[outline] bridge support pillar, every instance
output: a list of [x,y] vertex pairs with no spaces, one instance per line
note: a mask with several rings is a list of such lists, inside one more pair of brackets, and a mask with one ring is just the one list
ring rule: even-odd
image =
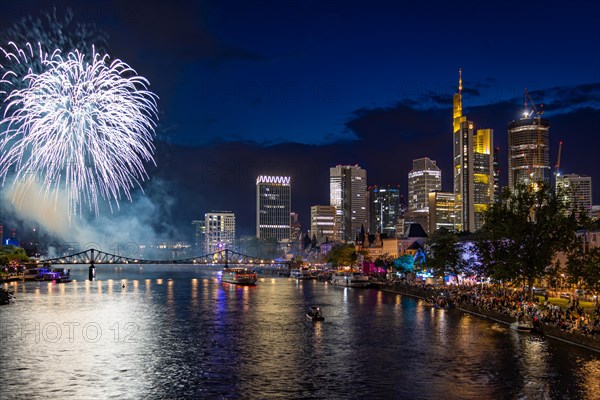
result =
[[90,281],[94,281],[96,276],[96,269],[93,262],[92,264],[91,262],[89,269],[89,279]]

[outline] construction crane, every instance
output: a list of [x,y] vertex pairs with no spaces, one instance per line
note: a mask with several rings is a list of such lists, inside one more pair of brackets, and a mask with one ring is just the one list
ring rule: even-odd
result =
[[562,149],[563,143],[562,139],[559,143],[559,147],[558,152],[557,162],[555,166],[555,174],[557,177],[560,173],[559,170],[560,166]]
[[533,179],[534,172],[537,165],[537,171],[539,175],[534,181],[542,180],[543,176],[542,172],[541,147],[541,116],[543,113],[543,105],[544,104],[540,105],[540,109],[537,108],[530,95],[526,87],[524,90],[525,98],[525,110],[527,110],[527,101],[528,99],[533,109],[533,111],[528,114],[527,117],[531,116],[532,112],[535,112],[537,116],[537,159],[533,161],[530,174]]

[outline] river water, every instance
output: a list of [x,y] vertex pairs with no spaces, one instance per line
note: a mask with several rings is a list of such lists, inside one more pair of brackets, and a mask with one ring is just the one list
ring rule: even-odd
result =
[[[15,292],[15,303],[0,308],[0,397],[24,399],[58,398],[91,399],[271,398],[384,399],[597,399],[600,395],[600,354],[558,341],[511,331],[508,327],[452,310],[438,310],[425,306],[420,300],[370,289],[341,288],[315,281],[298,282],[287,278],[260,277],[257,287],[241,287],[220,283],[217,270],[194,266],[97,266],[97,281],[87,282],[87,268],[72,269],[73,282],[64,284],[30,282],[4,285]],[[308,322],[304,313],[307,306],[321,305],[326,320],[322,322]]]

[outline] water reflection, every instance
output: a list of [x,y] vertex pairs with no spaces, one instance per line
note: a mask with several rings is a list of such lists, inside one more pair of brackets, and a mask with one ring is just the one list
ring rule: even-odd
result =
[[[220,283],[213,270],[164,266],[140,269],[115,268],[102,272],[102,279],[92,283],[85,279],[86,269],[80,269],[77,283],[54,285],[29,282],[12,285],[20,294],[16,303],[2,309],[0,320],[3,337],[1,353],[12,361],[11,368],[0,369],[3,390],[23,398],[43,398],[39,388],[55,397],[88,398],[120,397],[125,393],[132,398],[240,398],[252,393],[253,398],[452,398],[576,398],[593,399],[600,390],[600,362],[597,355],[565,344],[511,331],[506,327],[450,310],[437,310],[411,298],[376,291],[337,287],[315,281],[298,282],[283,278],[262,278],[255,288]],[[321,305],[326,321],[314,323],[305,317],[306,306]],[[22,340],[17,331],[23,323],[28,332]],[[38,371],[53,371],[48,376]]]

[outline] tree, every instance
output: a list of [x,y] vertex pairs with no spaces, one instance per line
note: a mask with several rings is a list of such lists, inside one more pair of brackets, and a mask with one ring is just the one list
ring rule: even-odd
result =
[[8,265],[11,261],[20,262],[28,262],[29,258],[23,248],[10,245],[0,246],[0,265]]
[[333,247],[327,255],[326,261],[337,267],[343,266],[352,265],[356,262],[357,256],[354,246],[350,245],[341,244]]
[[462,246],[457,237],[454,233],[442,227],[433,234],[430,243],[430,253],[425,264],[427,268],[432,270],[435,276],[455,275],[459,282],[459,275],[465,271],[467,264],[462,257]]
[[298,255],[292,259],[290,266],[291,269],[296,269],[300,268],[304,265],[304,261],[302,256]]
[[505,190],[499,201],[492,205],[484,214],[484,224],[478,235],[476,247],[481,262],[490,277],[502,280],[510,280],[527,283],[529,290],[529,298],[533,299],[533,285],[535,280],[555,272],[556,266],[552,266],[552,260],[558,251],[570,249],[576,239],[577,220],[574,213],[568,211],[568,203],[564,202],[565,196],[561,189],[553,192],[544,182],[536,185],[519,185],[513,191]]
[[[569,253],[569,257],[567,263],[567,272],[576,280],[581,279],[587,288],[593,291],[597,296],[600,292],[600,248],[594,248],[584,252],[582,248],[580,248]],[[596,303],[598,303],[598,299],[596,296]]]
[[402,256],[401,256],[395,260],[394,261],[393,263],[394,267],[398,272],[406,274],[406,273],[410,273],[414,271],[414,257],[410,255],[406,254]]
[[381,268],[387,269],[388,267],[394,263],[394,258],[388,253],[384,253],[386,254],[381,255],[375,259],[374,264],[376,267]]

